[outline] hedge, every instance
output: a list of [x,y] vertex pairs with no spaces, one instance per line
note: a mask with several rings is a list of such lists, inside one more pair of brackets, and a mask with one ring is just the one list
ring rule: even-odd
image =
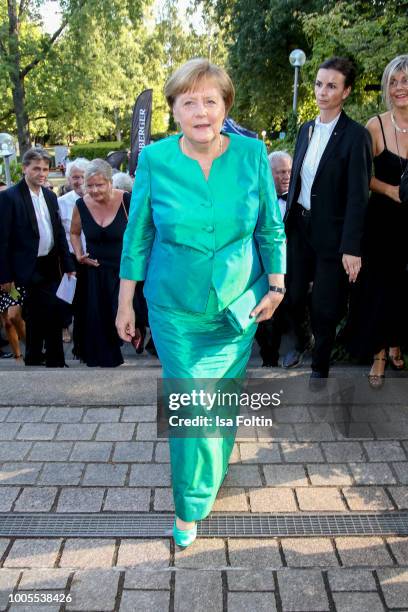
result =
[[110,152],[118,150],[127,149],[129,145],[125,142],[111,141],[113,142],[108,142],[90,143],[74,145],[70,147],[70,158],[74,159],[78,157],[84,157],[90,160],[97,158],[105,159]]
[[[130,143],[126,141],[121,142],[115,141],[109,141],[107,142],[101,142],[72,145],[70,148],[70,158],[73,159],[77,157],[84,157],[91,160],[97,158],[105,159],[108,154],[112,151],[126,149],[130,149]],[[155,142],[176,133],[177,132],[159,132],[151,134],[151,140]]]

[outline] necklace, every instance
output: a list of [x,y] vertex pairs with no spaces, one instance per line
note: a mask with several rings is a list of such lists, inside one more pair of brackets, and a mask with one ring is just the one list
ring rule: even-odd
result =
[[405,133],[404,134],[408,133],[408,128],[400,128],[396,122],[393,112],[391,112],[391,121],[393,125],[395,130],[401,133]]
[[394,124],[394,129],[396,144],[399,160],[401,168],[401,179],[404,174],[408,166],[408,158],[406,161],[405,168],[403,167],[402,160],[401,162],[402,157],[400,154],[399,146],[398,142],[397,131],[396,127]]
[[[219,138],[218,153],[217,157],[222,154],[223,144],[222,136],[220,133]],[[202,163],[198,160],[197,160],[203,170],[210,170],[212,163],[213,159],[210,164],[204,164]],[[184,155],[187,155],[185,151],[184,140],[184,134],[181,140],[181,150]]]

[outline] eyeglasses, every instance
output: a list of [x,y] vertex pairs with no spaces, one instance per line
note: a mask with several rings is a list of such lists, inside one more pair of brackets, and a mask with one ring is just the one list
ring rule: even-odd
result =
[[397,79],[391,79],[389,84],[389,88],[392,89],[397,89],[398,86],[401,86],[403,88],[408,88],[408,79],[407,77],[403,77],[402,79],[398,81]]

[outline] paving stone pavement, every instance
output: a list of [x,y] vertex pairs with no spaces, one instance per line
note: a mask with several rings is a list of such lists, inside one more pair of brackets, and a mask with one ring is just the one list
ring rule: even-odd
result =
[[[32,612],[155,611],[285,612],[366,612],[408,610],[408,538],[372,536],[243,538],[200,538],[186,550],[177,549],[170,538],[135,539],[119,538],[0,538],[0,611]],[[139,372],[131,368],[111,373],[111,394],[103,388],[102,397],[95,394],[95,384],[86,391],[86,380],[94,375],[89,369],[74,368],[64,374],[75,391],[70,400],[58,400],[55,387],[67,398],[59,372],[29,371],[29,381],[25,370],[0,369],[0,384],[23,380],[23,388],[36,381],[34,393],[15,394],[15,400],[0,403],[0,512],[13,514],[38,513],[64,516],[69,512],[116,513],[173,513],[168,445],[156,436],[155,378],[161,374],[156,362],[146,357]],[[408,407],[400,406],[397,411],[375,404],[370,412],[364,405],[345,429],[342,413],[309,404],[274,410],[274,427],[268,432],[258,429],[252,437],[238,437],[232,456],[230,468],[212,512],[256,515],[269,512],[392,512],[408,510]],[[133,375],[131,391],[123,389],[124,373]],[[266,377],[254,360],[251,376]],[[283,370],[272,370],[267,376],[282,376]],[[355,375],[362,377],[362,370],[355,369]]]

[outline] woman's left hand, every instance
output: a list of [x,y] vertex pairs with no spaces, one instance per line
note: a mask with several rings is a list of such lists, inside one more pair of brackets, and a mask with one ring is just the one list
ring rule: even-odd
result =
[[256,317],[256,322],[258,323],[262,321],[270,319],[279,305],[283,299],[283,294],[277,292],[269,291],[262,299],[253,310],[250,315],[252,317]]

